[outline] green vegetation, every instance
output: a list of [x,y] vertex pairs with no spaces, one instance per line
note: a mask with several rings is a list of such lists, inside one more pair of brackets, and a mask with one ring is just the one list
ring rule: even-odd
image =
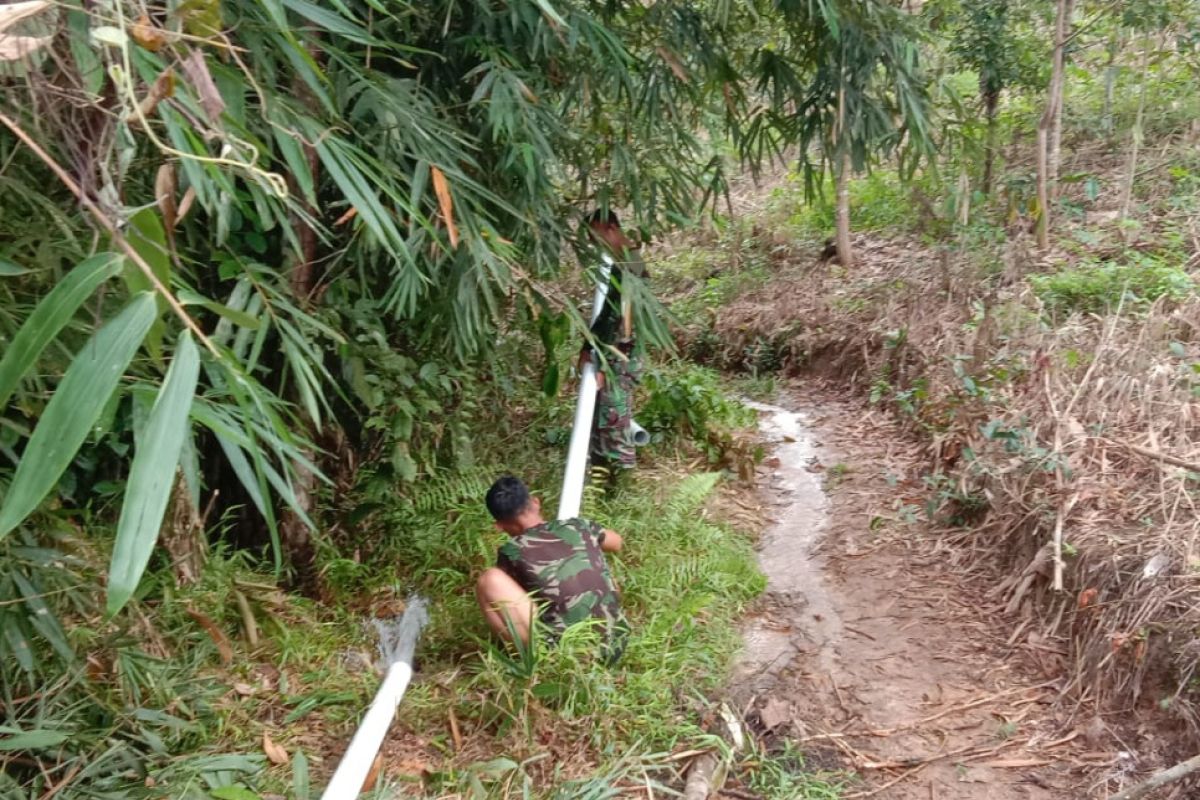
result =
[[1161,258],[1135,253],[1126,264],[1085,262],[1050,274],[1029,276],[1031,285],[1044,304],[1053,311],[1114,312],[1120,307],[1128,311],[1141,309],[1160,298],[1183,300],[1195,290],[1194,280],[1189,273]]
[[[1122,9],[1095,3],[948,2],[925,3],[932,105],[939,129],[937,154],[915,166],[904,158],[883,162],[841,186],[825,179],[817,201],[805,191],[803,169],[792,169],[744,204],[748,212],[676,246],[661,268],[678,298],[672,306],[686,325],[684,353],[703,364],[749,376],[800,375],[853,392],[879,412],[890,413],[923,444],[919,493],[897,491],[892,516],[876,515],[868,527],[882,535],[939,536],[938,548],[960,548],[955,563],[1002,574],[998,600],[1007,611],[1040,614],[1039,624],[1072,642],[1065,674],[1089,676],[1067,688],[1098,715],[1152,696],[1178,720],[1195,713],[1197,656],[1173,645],[1197,625],[1192,607],[1165,604],[1169,586],[1127,580],[1147,566],[1147,547],[1162,555],[1151,567],[1180,577],[1196,571],[1190,548],[1192,519],[1180,520],[1173,504],[1198,499],[1189,460],[1198,447],[1190,410],[1196,391],[1197,351],[1189,320],[1198,311],[1196,90],[1200,75],[1195,43],[1200,24],[1194,5],[1163,1]],[[856,232],[857,264],[838,263],[825,245],[841,214]],[[1200,740],[1200,726],[1188,721],[1179,736],[1189,750]],[[1135,632],[1111,638],[1132,614],[1141,615]],[[707,274],[684,268],[693,264],[711,265]],[[840,464],[825,477],[838,482]]]
[[[1074,564],[1106,564],[1087,574],[1118,593],[1142,556],[1119,532],[1160,524],[1163,550],[1188,564],[1181,518],[1195,488],[1127,455],[1141,443],[1189,457],[1197,356],[1188,320],[1195,310],[1199,18],[1195,2],[1160,0],[1139,5],[1063,0],[933,0],[916,11],[882,0],[795,3],[391,0],[43,3],[0,6],[0,766],[0,796],[235,798],[270,793],[310,796],[375,684],[365,617],[394,614],[411,589],[429,595],[437,608],[404,722],[432,790],[483,795],[598,796],[625,779],[678,784],[673,754],[706,740],[702,723],[735,649],[734,619],[760,586],[746,538],[696,512],[715,478],[685,475],[681,464],[747,478],[762,452],[717,368],[743,370],[738,391],[769,396],[776,376],[808,368],[852,386],[930,441],[929,517],[968,530],[985,517],[993,527],[977,551],[1022,552],[1081,496],[1067,530]],[[638,416],[655,438],[642,480],[615,499],[588,497],[590,511],[631,537],[618,568],[639,633],[614,674],[589,661],[584,639],[526,660],[484,643],[469,583],[496,548],[478,499],[497,470],[514,469],[542,489],[556,489],[571,410],[569,369],[582,339],[593,249],[579,222],[593,207],[615,207],[654,257],[649,284],[629,279],[639,333],[654,353]],[[1112,610],[1163,599],[1145,581],[1071,630],[1082,651],[1114,655],[1076,671],[1111,678],[1116,698],[1148,674],[1192,675],[1196,661],[1184,654],[1157,671],[1103,637],[1125,623]],[[734,774],[764,797],[829,796],[836,790],[803,774],[802,756],[784,749],[746,756]],[[731,175],[762,172],[777,155],[790,159],[788,176],[760,206]],[[1128,519],[1078,488],[1121,472]],[[548,772],[539,749],[553,742],[581,754],[579,772]],[[1195,621],[1156,620],[1183,640]],[[1113,528],[1101,535],[1079,521],[1102,518]]]
[[[919,191],[936,197],[939,192],[928,177],[922,182],[901,181],[894,173],[878,171],[849,182],[849,211],[851,228],[860,232],[904,231],[923,232],[937,220],[928,219],[928,211],[913,202]],[[793,185],[799,182],[799,177],[790,176],[787,185],[772,191],[772,210],[780,213],[785,230],[804,239],[819,240],[835,227],[836,205],[830,187],[812,203],[805,202]]]
[[[706,735],[687,711],[720,685],[738,643],[734,624],[746,603],[763,588],[749,541],[742,535],[701,519],[696,513],[719,478],[717,474],[691,476],[674,485],[631,494],[611,503],[592,498],[584,512],[627,536],[628,554],[611,560],[635,631],[618,666],[610,670],[598,661],[585,629],[554,650],[540,650],[524,658],[490,646],[481,662],[467,666],[471,677],[462,691],[439,693],[437,678],[424,682],[409,700],[410,714],[444,718],[449,704],[465,727],[487,729],[526,756],[535,754],[541,737],[550,737],[582,758],[589,754],[608,758],[632,745],[645,752],[657,752]],[[439,619],[425,646],[440,658],[423,669],[452,671],[458,667],[458,657],[475,651],[470,638],[482,638],[485,631],[473,602],[471,571],[447,573],[438,595],[466,600],[438,608]],[[450,541],[479,567],[489,562],[473,554],[493,552],[499,538],[474,502],[448,529],[429,533]],[[457,770],[438,778],[452,783],[464,776]]]
[[[267,563],[223,545],[210,552],[198,582],[177,588],[170,571],[157,561],[122,614],[108,621],[96,585],[108,556],[93,544],[103,526],[92,520],[87,537],[64,520],[40,545],[24,532],[3,543],[12,569],[0,586],[6,644],[23,656],[3,664],[7,686],[53,685],[53,694],[13,697],[9,724],[21,751],[55,754],[99,791],[128,792],[144,785],[180,798],[250,797],[277,791],[304,797],[296,783],[323,776],[377,685],[374,638],[365,621],[398,613],[409,591],[432,599],[432,621],[421,639],[420,678],[406,697],[401,727],[429,739],[413,758],[427,774],[386,777],[379,787],[380,797],[405,780],[423,780],[429,792],[462,791],[483,798],[529,782],[531,792],[583,797],[603,782],[648,774],[669,784],[680,766],[671,754],[711,741],[701,723],[738,647],[736,620],[763,585],[748,535],[697,514],[722,478],[718,472],[683,477],[671,453],[677,447],[725,459],[718,447],[754,418],[720,392],[715,374],[696,366],[668,365],[654,368],[644,417],[659,443],[643,480],[612,500],[589,492],[585,512],[627,535],[628,549],[612,562],[635,632],[616,669],[597,663],[588,630],[573,630],[561,647],[524,656],[489,643],[473,594],[474,577],[492,561],[502,537],[493,527],[480,499],[494,474],[512,468],[550,492],[557,490],[562,453],[542,437],[528,434],[508,450],[509,459],[429,478],[407,493],[385,492],[378,473],[366,470],[350,518],[357,519],[356,551],[348,558],[342,533],[330,532],[317,540],[324,601],[318,604],[277,590]],[[577,768],[561,775],[534,770],[550,746],[570,749]],[[784,787],[807,786],[823,798],[826,784],[804,775],[797,761],[774,767]],[[572,408],[556,398],[545,398],[531,430],[568,419]],[[445,723],[452,713],[471,744],[460,757]],[[264,733],[290,756],[286,764],[272,764],[262,750]],[[489,436],[475,444],[484,459],[504,443]],[[18,791],[8,776],[5,792]]]

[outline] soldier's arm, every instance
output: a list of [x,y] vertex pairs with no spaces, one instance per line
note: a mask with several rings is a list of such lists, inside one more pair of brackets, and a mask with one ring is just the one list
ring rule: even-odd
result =
[[622,549],[623,540],[621,536],[614,531],[607,529],[603,529],[603,537],[600,544],[602,550],[606,552],[618,552]]

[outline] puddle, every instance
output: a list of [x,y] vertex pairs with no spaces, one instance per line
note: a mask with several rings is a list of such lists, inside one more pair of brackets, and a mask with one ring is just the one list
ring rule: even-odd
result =
[[818,461],[819,449],[803,413],[756,402],[744,403],[760,413],[760,428],[772,449],[767,468],[767,493],[776,500],[770,514],[775,520],[764,533],[759,544],[759,564],[768,581],[762,612],[749,620],[743,630],[743,652],[735,673],[735,682],[756,690],[770,684],[800,654],[816,657],[813,662],[829,673],[836,669],[834,645],[842,634],[842,622],[823,575],[823,562],[814,552],[828,524],[829,504],[822,486],[822,471],[809,471]]

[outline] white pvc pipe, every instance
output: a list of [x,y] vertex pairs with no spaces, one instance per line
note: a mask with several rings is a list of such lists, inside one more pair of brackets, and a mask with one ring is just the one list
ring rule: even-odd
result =
[[394,717],[396,710],[412,676],[412,666],[406,662],[398,662],[391,665],[374,699],[322,796],[322,800],[350,800],[358,796]]
[[636,447],[641,447],[649,444],[651,439],[650,433],[643,428],[636,420],[631,420],[630,425],[633,442]]
[[[580,389],[568,452],[557,517],[561,520],[577,517],[581,510],[583,486],[585,482],[587,461],[597,394],[596,364],[594,355],[583,366],[580,379]],[[595,322],[603,308],[609,287],[609,278],[613,260],[605,253],[594,296],[591,323]]]
[[352,800],[360,794],[401,700],[412,678],[412,662],[418,637],[422,628],[428,621],[427,603],[424,599],[414,595],[409,598],[404,612],[397,625],[394,620],[375,621],[375,626],[379,632],[383,659],[388,665],[386,674],[370,706],[322,795],[322,800]]

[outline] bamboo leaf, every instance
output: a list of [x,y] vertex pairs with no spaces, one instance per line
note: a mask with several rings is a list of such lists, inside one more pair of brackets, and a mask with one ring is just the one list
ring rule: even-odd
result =
[[299,142],[294,134],[275,127],[273,131],[276,142],[291,174],[295,179],[308,203],[315,208],[318,204],[314,188],[313,176],[306,158]]
[[343,17],[305,0],[282,0],[285,6],[330,33],[336,34],[362,44],[372,44],[374,40],[366,30]]
[[37,590],[24,575],[15,570],[12,575],[30,613],[29,620],[34,628],[67,663],[74,661],[75,655],[57,618],[45,602],[43,593]]
[[563,18],[553,7],[547,0],[534,0],[535,3],[545,16],[549,20],[555,25],[561,27],[566,27],[567,23]]
[[333,180],[353,207],[357,209],[360,217],[382,246],[394,256],[400,256],[405,244],[388,211],[381,202],[370,181],[339,143],[326,139],[318,142],[315,146],[322,163]]
[[197,305],[204,308],[243,328],[256,330],[263,324],[260,319],[246,312],[218,302],[189,290],[180,290],[176,295],[183,306]]
[[459,241],[458,229],[455,223],[453,207],[453,201],[448,182],[442,170],[435,166],[431,166],[430,169],[435,192],[443,219],[446,225],[452,249],[456,249]]
[[0,739],[0,751],[7,752],[45,749],[55,747],[66,741],[70,737],[68,732],[43,729],[37,729],[22,732]]
[[298,749],[292,760],[293,784],[293,792],[296,800],[310,800],[311,791],[308,761],[302,750]]
[[115,615],[131,597],[148,563],[161,528],[188,428],[188,420],[199,374],[199,354],[189,331],[184,331],[136,451],[131,467],[110,566],[107,599],[108,615]]
[[85,260],[67,274],[50,293],[45,296],[17,333],[0,360],[0,408],[5,407],[20,381],[36,361],[40,354],[70,320],[79,307],[101,283],[117,274],[121,265],[121,259],[113,253],[103,253]]
[[6,536],[31,513],[52,489],[73,458],[115,390],[121,377],[156,318],[155,297],[144,292],[138,296],[118,315],[96,333],[75,357],[47,406],[26,447],[0,511],[0,538]]
[[0,258],[0,277],[14,277],[27,274],[31,271],[23,268],[8,260]]
[[[21,629],[15,616],[10,614],[0,616],[0,624],[3,628],[3,640],[7,650],[25,672],[32,674],[35,668],[32,648]],[[2,743],[0,743],[0,749],[3,749]]]

